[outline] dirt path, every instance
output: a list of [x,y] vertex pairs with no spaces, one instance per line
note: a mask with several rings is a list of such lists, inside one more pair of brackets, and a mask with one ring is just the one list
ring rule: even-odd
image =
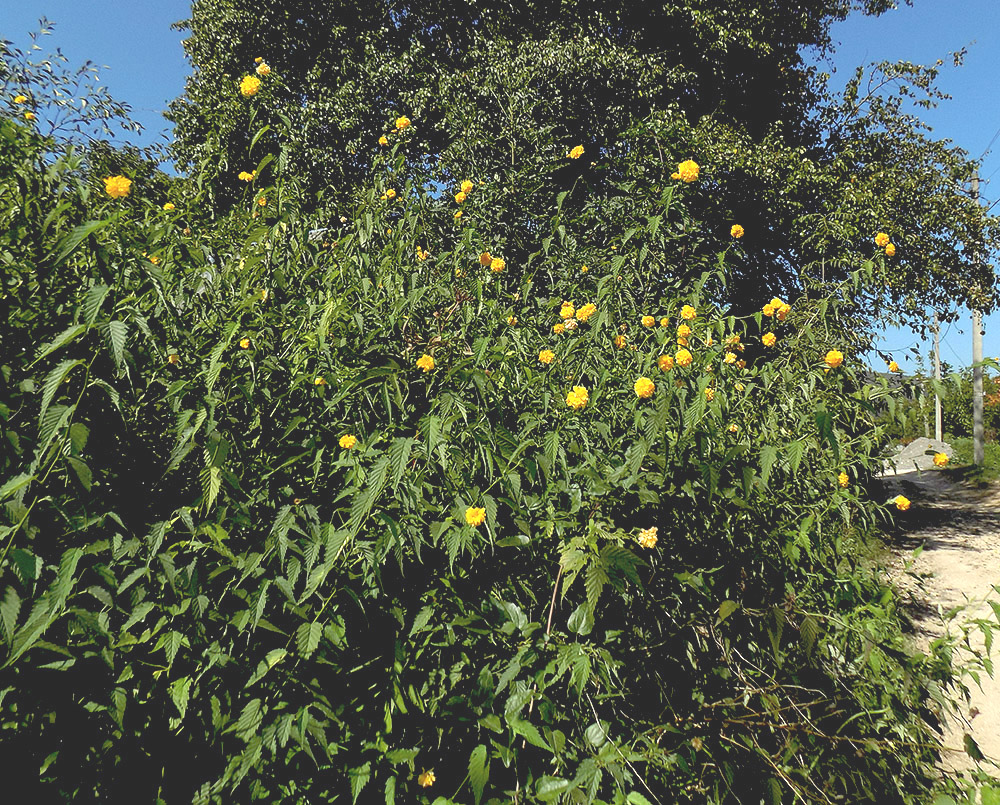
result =
[[[898,490],[914,501],[904,520],[904,539],[895,549],[891,570],[897,585],[909,600],[917,631],[917,639],[922,647],[948,631],[959,633],[961,623],[978,617],[991,618],[992,613],[986,599],[1000,600],[993,586],[1000,583],[1000,487],[976,490],[953,483],[939,472],[929,471],[888,476],[884,479],[894,496]],[[971,770],[975,765],[963,749],[964,734],[971,734],[986,757],[1000,763],[1000,670],[998,666],[995,677],[981,674],[981,689],[970,679],[966,681],[972,691],[971,702],[963,704],[961,716],[947,724],[945,767],[956,770]],[[977,629],[971,636],[972,645],[982,649],[983,637]],[[962,608],[955,620],[949,624],[944,615],[956,608]],[[914,560],[913,550],[922,544],[924,551]],[[999,640],[994,643],[994,661],[998,659]]]

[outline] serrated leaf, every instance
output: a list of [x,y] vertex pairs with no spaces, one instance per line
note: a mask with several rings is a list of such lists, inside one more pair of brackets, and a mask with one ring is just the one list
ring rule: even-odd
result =
[[88,326],[84,324],[77,324],[69,327],[58,336],[40,349],[38,354],[35,359],[36,362],[44,358],[72,341],[88,329]]
[[171,698],[178,711],[180,720],[185,717],[186,711],[188,705],[192,680],[186,676],[175,680],[170,684],[168,690]]
[[819,634],[819,624],[811,615],[807,615],[803,620],[800,629],[800,636],[804,647],[807,654],[811,654],[818,638]]
[[732,613],[738,609],[740,605],[736,602],[730,600],[726,600],[721,603],[719,607],[719,618],[720,622],[726,620]]
[[16,492],[34,480],[35,476],[27,473],[22,473],[6,481],[0,488],[0,502],[11,496]]
[[88,292],[83,303],[82,308],[83,319],[88,325],[92,325],[96,320],[100,309],[110,289],[107,285],[94,285]]
[[73,359],[68,359],[63,361],[50,371],[43,385],[43,391],[39,417],[40,424],[44,421],[45,415],[52,401],[60,386],[75,366],[83,365],[83,360]]
[[585,730],[585,738],[594,748],[600,748],[607,740],[607,735],[601,724],[594,722]]
[[147,601],[137,605],[121,629],[123,633],[136,624],[141,622],[149,613],[154,607],[154,603]]
[[778,451],[776,447],[771,445],[766,445],[761,448],[760,454],[761,472],[761,479],[763,484],[767,485],[773,467],[778,455]]
[[117,367],[121,370],[124,360],[124,352],[127,339],[128,328],[125,322],[116,320],[108,322],[106,331],[109,344],[113,358]]
[[360,794],[371,778],[371,767],[370,763],[366,763],[361,766],[350,769],[348,772],[352,797],[352,802],[356,803]]
[[479,745],[471,752],[468,769],[470,783],[472,787],[476,804],[479,805],[486,785],[489,777],[489,765],[487,748],[483,745]]
[[235,731],[245,740],[256,733],[262,721],[261,702],[260,698],[254,698],[245,705],[239,717],[235,726]]
[[51,267],[55,268],[60,264],[89,236],[97,232],[118,218],[113,217],[103,220],[89,221],[75,227],[58,242],[49,262]]
[[391,471],[391,478],[389,485],[392,489],[396,489],[400,482],[406,469],[410,454],[413,442],[412,438],[396,438],[390,447],[389,456]]
[[311,656],[318,647],[322,634],[322,625],[318,622],[314,621],[312,622],[303,623],[296,629],[296,648],[300,655],[307,658]]
[[13,587],[8,587],[5,592],[3,600],[0,604],[0,623],[3,627],[4,633],[8,642],[12,641],[16,628],[17,621],[21,606],[21,600],[17,594]]

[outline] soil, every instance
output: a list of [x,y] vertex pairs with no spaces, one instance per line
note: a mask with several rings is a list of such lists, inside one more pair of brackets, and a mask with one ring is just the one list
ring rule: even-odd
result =
[[[883,479],[890,497],[900,492],[912,500],[911,509],[899,519],[901,532],[892,548],[890,571],[908,606],[914,623],[917,646],[923,648],[946,633],[961,634],[961,625],[977,618],[996,620],[987,600],[1000,601],[996,585],[1000,585],[1000,484],[978,489],[954,482],[941,472],[916,470],[898,474],[887,474]],[[973,738],[988,761],[1000,764],[1000,664],[994,677],[980,672],[978,685],[972,677],[965,680],[972,693],[969,702],[961,702],[958,715],[945,720],[945,754],[941,764],[950,771],[971,771],[976,765],[963,747],[966,733]],[[982,651],[984,637],[978,628],[969,632],[971,646]],[[996,662],[1000,639],[994,643],[993,657]],[[913,550],[922,546],[924,550],[914,559]],[[960,660],[972,658],[966,650]],[[987,761],[984,769],[996,773]]]

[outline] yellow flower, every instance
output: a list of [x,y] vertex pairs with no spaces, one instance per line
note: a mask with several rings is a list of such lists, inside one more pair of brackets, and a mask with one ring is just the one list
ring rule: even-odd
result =
[[894,244],[890,243],[885,246],[885,254],[889,257],[893,257],[896,253],[896,248]]
[[489,252],[482,252],[479,257],[479,263],[484,266],[489,266],[493,259]]
[[151,255],[145,254],[144,256],[154,265],[158,265],[160,262],[160,257],[156,255]]
[[317,386],[326,386],[327,382],[324,377],[320,376],[315,378],[314,383]]
[[736,354],[732,352],[726,352],[723,361],[724,364],[733,364],[736,362],[737,358]]
[[890,242],[890,237],[887,233],[883,232],[878,232],[875,237],[875,241],[876,245],[880,248],[885,248]]
[[678,164],[678,169],[676,173],[672,175],[672,178],[676,178],[688,183],[696,181],[699,175],[699,165],[692,160],[686,160]]
[[427,259],[430,253],[422,248],[423,247],[418,246],[416,251],[416,255],[417,259],[422,261]]
[[687,321],[691,321],[697,317],[697,313],[695,308],[690,305],[684,305],[681,310],[681,318]]
[[570,302],[564,301],[561,306],[559,315],[563,319],[573,318],[576,312],[574,305]]
[[467,195],[471,193],[474,188],[474,184],[469,180],[464,180],[461,184],[460,188],[461,192]]
[[769,302],[776,312],[784,303],[782,299],[775,297]]
[[378,144],[381,146],[388,146],[389,143],[387,137],[383,135],[379,137]]
[[715,389],[711,387],[707,387],[705,390],[705,396],[707,401],[713,401],[715,394]]
[[35,120],[37,116],[34,112],[28,111],[24,113],[24,119],[30,122],[31,121]]
[[436,777],[433,771],[425,770],[418,777],[418,784],[422,787],[427,788],[433,785],[436,780]]
[[106,193],[113,198],[119,198],[128,196],[131,191],[132,181],[123,175],[109,177],[104,179],[105,189]]
[[911,501],[903,495],[898,495],[894,498],[894,502],[897,509],[901,511],[905,511],[909,509],[911,505]]
[[421,369],[426,373],[429,372],[435,368],[435,363],[434,358],[430,355],[424,353],[416,362],[416,366]]
[[584,322],[586,321],[597,312],[597,307],[592,303],[587,303],[576,311],[576,316],[579,320]]
[[680,348],[676,353],[674,358],[676,365],[683,367],[690,366],[693,360],[693,356],[691,352],[684,348]]
[[681,347],[687,347],[689,342],[687,337],[679,337],[677,340],[677,345]]
[[585,273],[589,272],[589,267],[586,265],[582,265],[580,269],[581,273]]
[[28,99],[27,95],[20,94],[14,97],[13,102],[14,103],[19,105],[25,103]]
[[742,359],[736,362],[738,363],[736,364],[738,368],[743,369],[746,367],[746,361]]
[[457,220],[461,218],[463,214],[462,211],[456,211],[454,214],[454,218]]
[[740,224],[736,224],[731,227],[730,233],[732,238],[737,239],[742,238],[745,232],[744,228]]
[[254,76],[247,75],[242,78],[240,85],[240,92],[245,97],[250,97],[256,94],[259,90],[262,83],[260,79]]
[[626,345],[627,339],[625,335],[620,334],[614,337],[614,343],[615,347],[619,349],[623,349]]
[[677,327],[676,334],[678,338],[687,338],[692,333],[690,326],[682,323]]
[[470,507],[466,509],[465,515],[465,519],[468,525],[474,527],[480,526],[485,520],[485,509],[483,508]]
[[409,118],[405,116],[401,116],[395,120],[395,126],[397,130],[402,130],[410,126],[411,122]]
[[391,200],[396,197],[396,191],[393,189],[388,189],[385,193],[385,198]]
[[838,483],[841,488],[846,488],[849,484],[849,475],[843,471],[838,474]]
[[648,549],[654,548],[657,542],[657,536],[658,528],[654,526],[646,529],[641,529],[638,534],[637,541],[641,547]]
[[467,198],[467,194],[463,192],[458,192],[454,198],[456,203],[460,204],[464,202]]
[[263,62],[263,57],[257,56],[259,57],[255,57],[254,61],[258,64]]
[[767,347],[773,347],[776,342],[776,335],[772,332],[766,332],[762,337],[762,343]]
[[825,357],[824,361],[829,368],[838,368],[842,364],[844,356],[839,350],[829,350]]
[[658,367],[661,371],[668,371],[672,369],[674,365],[674,358],[669,355],[661,355],[658,359],[657,363]]
[[353,435],[343,435],[339,440],[339,446],[345,449],[350,449],[354,447],[357,442],[357,438]]
[[788,303],[783,303],[773,310],[776,318],[780,321],[784,321],[792,308]]
[[562,334],[565,329],[565,325],[562,323],[558,323],[553,326],[553,332],[556,334]]
[[768,317],[772,317],[775,313],[775,309],[773,305],[768,303],[763,306],[762,312],[764,316]]
[[499,273],[505,270],[506,264],[504,260],[500,258],[493,258],[490,263],[490,267],[491,271],[495,273]]
[[715,343],[711,335],[707,335],[704,342],[706,346],[711,346]]
[[242,349],[248,349],[250,346],[250,338],[244,338],[238,343]]
[[900,370],[899,366],[897,362],[893,360],[889,362],[888,368],[890,372],[894,373],[898,373]]
[[740,392],[744,391],[745,387],[743,383],[738,383],[736,384],[735,385],[735,389]]
[[258,198],[257,204],[262,207],[266,206],[268,202],[267,203],[267,198],[263,196],[259,197],[261,198]]
[[255,171],[249,172],[245,171],[241,171],[238,175],[238,179],[245,182],[250,182],[254,180],[255,176]]
[[574,386],[572,390],[567,394],[566,401],[568,406],[576,410],[580,410],[588,404],[589,400],[589,392],[585,387],[579,386]]
[[582,145],[578,145],[571,149],[568,154],[568,158],[573,159],[578,159],[584,153],[584,149]]
[[655,318],[650,315],[646,315],[642,317],[641,322],[644,327],[651,328],[655,326],[656,322]]
[[735,423],[731,423],[728,427],[727,430],[732,433],[737,433],[738,431],[738,427]]
[[668,317],[664,317],[660,319],[660,326],[664,328],[668,327],[670,323]]
[[507,317],[507,321],[508,325],[512,326],[516,326],[518,323],[518,319],[514,315]]
[[266,63],[262,61],[257,66],[255,70],[256,74],[260,76],[266,76],[270,74],[271,68]]
[[933,461],[934,465],[938,467],[942,467],[947,466],[950,460],[948,455],[942,452],[934,454]]
[[539,351],[538,358],[539,362],[546,364],[551,364],[554,359],[554,355],[553,351],[546,349]]
[[171,211],[175,209],[175,205],[170,202],[168,202],[163,205],[162,209],[166,211]]
[[167,359],[168,363],[175,365],[179,363],[179,354],[170,354]]
[[646,399],[652,396],[655,390],[655,385],[652,380],[647,377],[640,377],[635,381],[634,388],[635,393],[639,398]]
[[268,289],[264,288],[265,289],[261,289],[260,298],[262,302],[266,302],[269,297],[269,293]]

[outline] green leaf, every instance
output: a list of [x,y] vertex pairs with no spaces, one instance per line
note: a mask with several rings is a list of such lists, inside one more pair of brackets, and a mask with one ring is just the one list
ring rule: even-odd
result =
[[48,409],[60,386],[75,366],[83,365],[83,361],[76,359],[68,359],[63,361],[50,371],[43,384],[43,392],[38,422],[42,422]]
[[42,347],[35,359],[35,363],[69,343],[83,333],[87,331],[88,326],[84,324],[77,324],[69,327],[58,336],[50,342]]
[[88,292],[82,306],[82,312],[85,323],[91,325],[95,323],[100,309],[110,289],[108,285],[94,285]]
[[726,600],[721,603],[719,607],[719,621],[725,621],[732,613],[738,609],[740,605],[736,602],[730,600]]
[[761,449],[760,453],[761,473],[761,478],[764,485],[768,484],[771,472],[778,455],[778,451],[776,447],[771,445],[764,445]]
[[479,745],[471,752],[468,769],[470,783],[472,787],[477,805],[480,803],[486,785],[489,777],[489,765],[487,749],[485,745]]
[[352,797],[352,802],[356,803],[360,794],[371,778],[371,763],[366,763],[361,766],[350,769],[348,772]]
[[175,680],[168,686],[169,694],[178,711],[180,720],[185,717],[189,699],[192,681],[190,677],[185,676]]
[[322,625],[316,621],[301,623],[296,632],[296,645],[298,653],[306,658],[310,657],[318,647],[322,634]]
[[585,738],[593,747],[598,749],[606,743],[607,739],[607,735],[605,730],[601,724],[594,722],[585,730]]
[[626,801],[629,805],[651,805],[650,801],[641,794],[634,791],[628,794]]
[[6,481],[0,488],[0,502],[11,496],[16,492],[34,480],[35,476],[27,473],[22,473]]
[[124,360],[124,351],[127,339],[128,328],[125,322],[115,320],[107,323],[107,336],[113,358],[117,367],[121,370]]
[[21,600],[17,594],[13,587],[7,587],[3,600],[0,604],[0,623],[3,627],[4,633],[8,642],[12,641],[16,629],[16,625],[21,606]]
[[59,241],[53,253],[50,257],[50,264],[53,269],[60,264],[89,236],[97,232],[117,219],[116,217],[106,219],[97,221],[90,221],[75,227]]

